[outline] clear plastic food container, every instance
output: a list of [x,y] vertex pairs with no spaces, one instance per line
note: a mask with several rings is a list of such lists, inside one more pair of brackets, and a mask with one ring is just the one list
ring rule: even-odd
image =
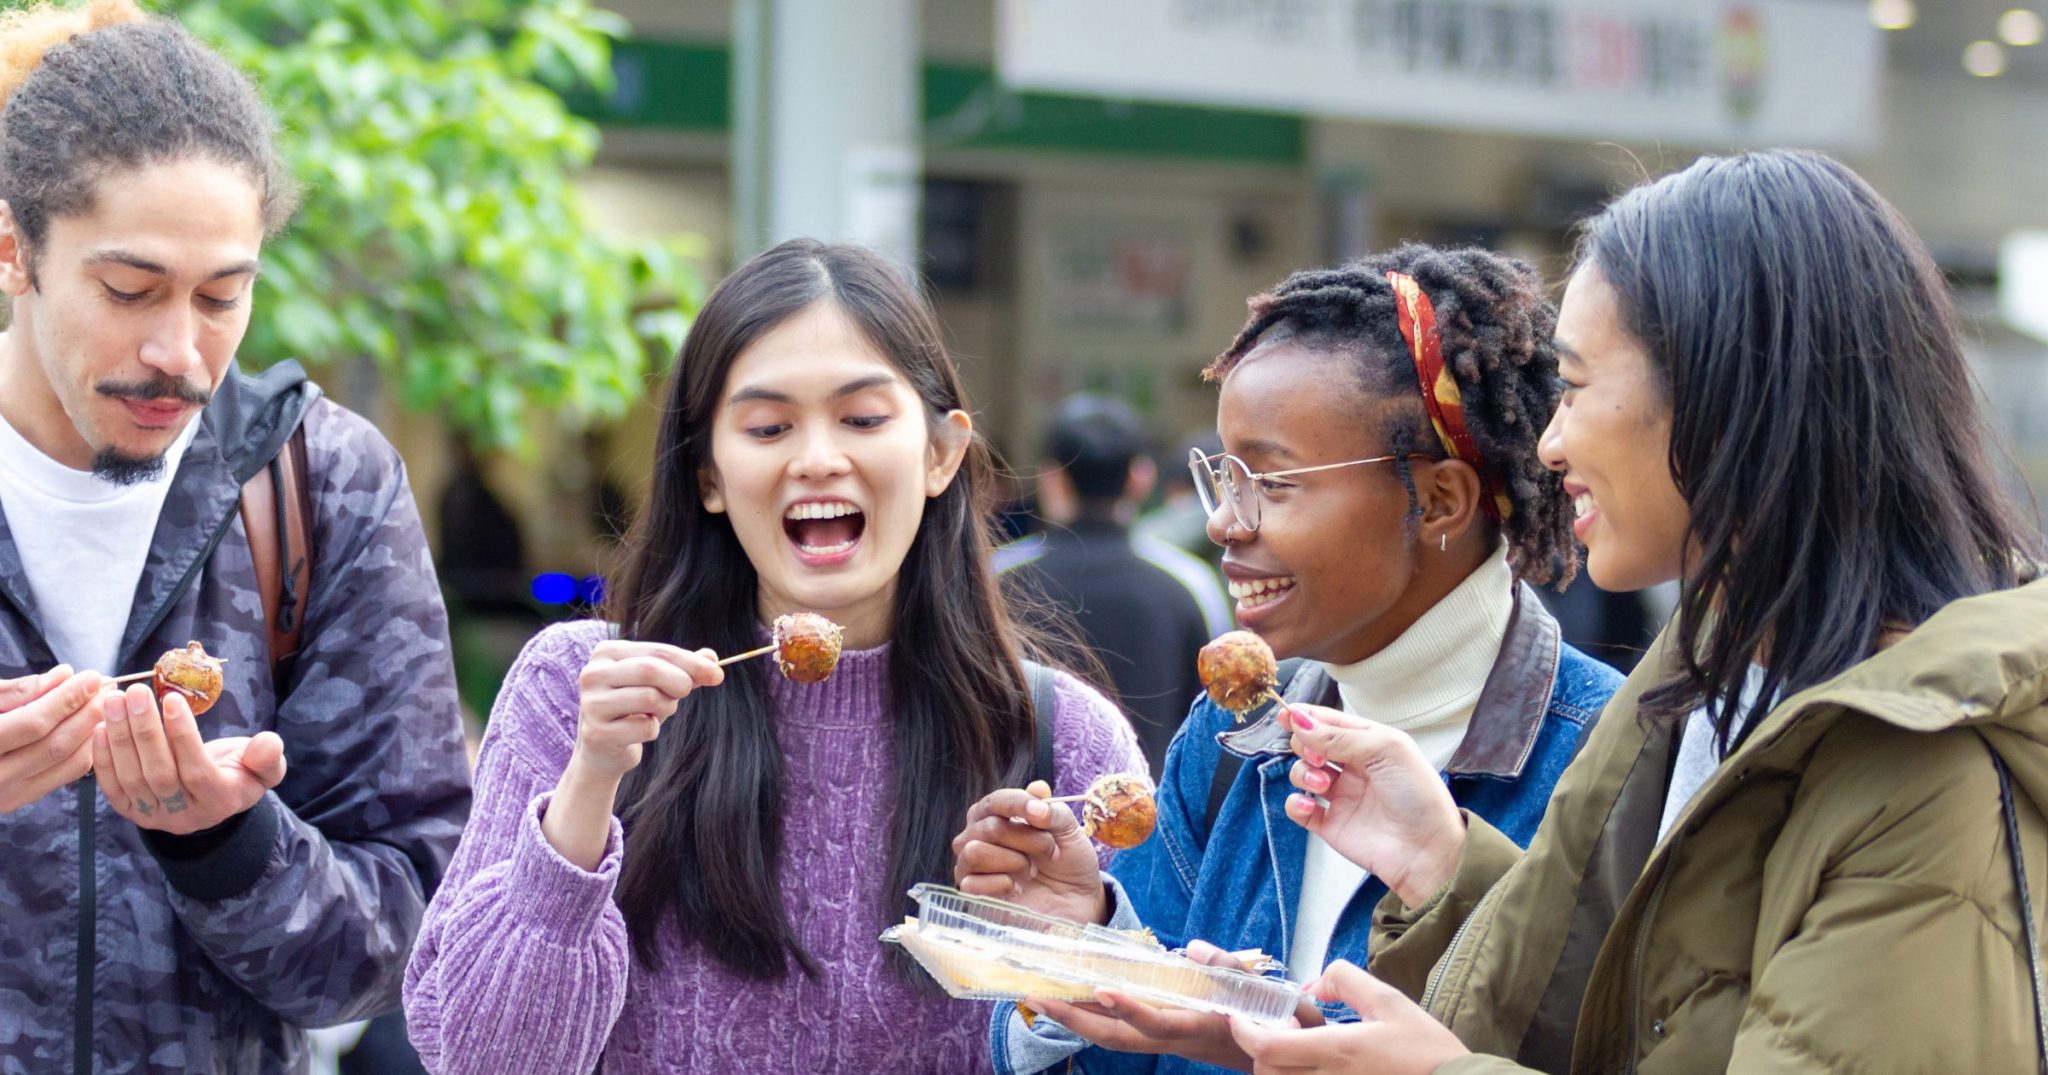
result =
[[1092,1001],[1097,988],[1111,989],[1155,1006],[1237,1015],[1265,1023],[1283,1023],[1294,1013],[1302,992],[1286,980],[1201,964],[1162,947],[1152,939],[1046,916],[1008,902],[968,895],[946,886],[919,884],[909,894],[919,902],[919,915],[883,932],[881,940],[903,946],[954,998],[1016,1000],[1035,997],[1072,1001]]

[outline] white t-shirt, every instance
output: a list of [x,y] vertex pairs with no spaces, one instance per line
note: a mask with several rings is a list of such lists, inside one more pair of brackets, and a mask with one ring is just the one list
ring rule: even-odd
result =
[[179,463],[199,424],[193,420],[166,454],[164,471],[157,479],[121,486],[59,463],[36,448],[5,420],[0,418],[0,502],[26,574],[43,630],[58,662],[111,675],[140,670],[114,668],[164,500]]
[[[1477,702],[1498,655],[1513,609],[1515,580],[1502,549],[1498,551],[1381,652],[1355,665],[1324,667],[1339,686],[1343,709],[1409,733],[1432,766],[1442,771],[1462,743]],[[1290,978],[1304,984],[1320,975],[1339,916],[1367,878],[1366,871],[1343,857],[1317,835],[1308,836],[1302,888],[1287,963]]]

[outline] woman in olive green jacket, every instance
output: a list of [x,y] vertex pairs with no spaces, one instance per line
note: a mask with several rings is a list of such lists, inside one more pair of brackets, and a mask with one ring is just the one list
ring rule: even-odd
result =
[[1450,804],[1433,774],[1408,771],[1385,730],[1340,713],[1309,708],[1297,734],[1295,819],[1391,884],[1376,920],[1372,973],[1335,965],[1314,988],[1359,1010],[1362,1022],[1307,1029],[1233,1028],[1259,1072],[1911,1072],[2048,1072],[2040,968],[2048,876],[2048,582],[2031,583],[2037,540],[1996,484],[1947,292],[1927,252],[1888,205],[1846,168],[1815,154],[1775,152],[1712,160],[1627,194],[1592,221],[1557,324],[1565,397],[1544,438],[1545,459],[1566,477],[1594,583],[1616,590],[1681,579],[1680,612],[1585,741],[1526,854]]

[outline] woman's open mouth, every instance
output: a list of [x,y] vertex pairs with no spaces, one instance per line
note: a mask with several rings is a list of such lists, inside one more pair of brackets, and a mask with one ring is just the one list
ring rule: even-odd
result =
[[865,530],[865,514],[851,502],[843,500],[811,500],[793,504],[786,511],[782,521],[785,533],[794,547],[799,560],[810,566],[828,566],[843,562],[853,554]]

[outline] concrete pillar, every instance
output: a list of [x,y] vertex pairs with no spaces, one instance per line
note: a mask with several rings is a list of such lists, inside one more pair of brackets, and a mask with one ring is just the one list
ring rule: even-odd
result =
[[735,0],[733,46],[733,236],[735,257],[742,260],[784,239],[799,236],[860,243],[875,248],[907,271],[915,267],[921,169],[920,116],[919,0]]

